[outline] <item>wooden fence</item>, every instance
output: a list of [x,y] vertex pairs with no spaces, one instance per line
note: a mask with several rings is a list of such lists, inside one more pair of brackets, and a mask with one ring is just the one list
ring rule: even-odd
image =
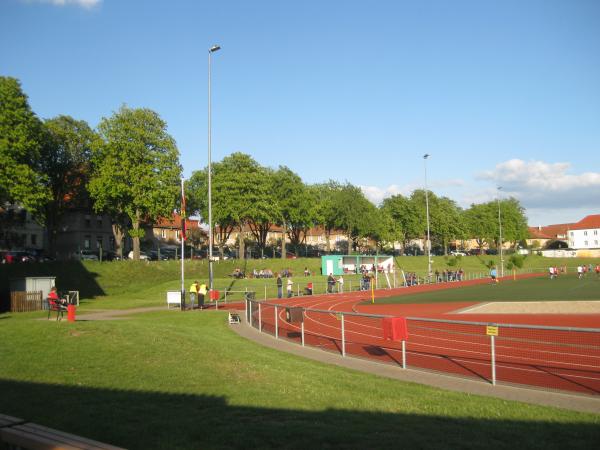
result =
[[15,292],[11,292],[11,305],[10,312],[24,312],[40,310],[44,309],[44,301],[42,291],[30,292],[19,291]]

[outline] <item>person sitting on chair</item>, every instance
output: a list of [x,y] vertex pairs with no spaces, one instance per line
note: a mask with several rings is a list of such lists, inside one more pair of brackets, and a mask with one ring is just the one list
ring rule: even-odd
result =
[[62,309],[66,310],[67,303],[68,302],[64,299],[59,298],[56,287],[52,287],[48,295],[48,299],[50,304],[54,304],[61,308]]

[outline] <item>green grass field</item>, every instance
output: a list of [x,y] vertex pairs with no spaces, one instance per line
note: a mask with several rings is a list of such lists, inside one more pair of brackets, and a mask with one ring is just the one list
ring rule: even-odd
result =
[[576,274],[567,274],[551,281],[547,276],[514,281],[510,280],[504,280],[497,284],[487,284],[471,286],[466,286],[455,289],[416,293],[409,295],[382,298],[377,300],[378,304],[397,303],[407,304],[414,303],[432,303],[462,301],[550,301],[573,300],[600,300],[600,279],[594,274],[588,274],[584,279],[578,279]]
[[513,448],[576,449],[594,449],[600,441],[600,416],[456,393],[387,379],[310,361],[262,347],[239,337],[227,327],[225,312],[182,313],[175,310],[133,316],[125,320],[78,322],[74,323],[39,320],[43,313],[0,314],[0,412],[131,449],[258,448],[436,448],[505,449]]

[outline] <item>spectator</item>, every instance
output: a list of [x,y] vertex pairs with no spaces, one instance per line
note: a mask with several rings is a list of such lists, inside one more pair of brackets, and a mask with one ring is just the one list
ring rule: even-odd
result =
[[191,285],[189,289],[189,295],[191,308],[193,311],[197,295],[198,295],[199,287],[198,281],[194,281]]
[[336,280],[332,273],[330,273],[327,280],[328,286],[328,290],[327,288],[328,293],[333,293],[334,285],[335,287]]
[[199,309],[202,309],[204,305],[205,297],[208,291],[208,287],[207,286],[204,282],[199,286],[198,291],[198,305]]
[[343,293],[344,291],[344,280],[342,275],[341,274],[337,281],[338,283],[338,292]]
[[307,277],[311,275],[310,271],[309,271],[308,267],[305,267],[304,270],[304,276]]
[[276,282],[277,284],[277,295],[280,300],[282,297],[282,287],[283,283],[282,281],[281,274],[278,273]]
[[312,295],[313,293],[313,283],[311,282],[309,282],[305,290],[305,294],[308,295]]

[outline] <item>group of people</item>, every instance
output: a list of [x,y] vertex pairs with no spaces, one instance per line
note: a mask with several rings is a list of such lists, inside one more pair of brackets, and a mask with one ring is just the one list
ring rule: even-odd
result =
[[332,275],[334,274],[330,273],[327,279],[327,292],[329,293],[333,293],[335,289],[336,283],[338,284],[338,292],[342,293],[344,290],[344,280],[342,275],[340,275],[337,279]]
[[245,278],[245,274],[240,268],[236,268],[229,276],[236,279],[243,279]]
[[435,278],[436,282],[443,282],[462,281],[464,277],[464,272],[461,267],[458,270],[454,271],[447,269],[440,272],[437,269],[435,272]]
[[199,284],[198,280],[193,282],[189,289],[190,306],[193,311],[196,301],[198,305],[197,307],[201,310],[204,306],[205,297],[208,291],[208,286],[204,283]]
[[585,264],[582,265],[578,265],[577,268],[578,278],[583,278],[587,273],[591,273],[595,271],[597,277],[600,277],[600,264],[596,265],[594,269],[591,263],[586,266]]
[[270,269],[263,269],[257,270],[259,269],[254,269],[252,275],[255,278],[273,278],[274,276],[273,271]]
[[418,277],[416,273],[414,272],[406,272],[405,275],[406,284],[407,286],[411,286],[418,285]]
[[[282,298],[283,294],[283,281],[282,277],[283,273],[279,273],[278,272],[276,281],[278,294],[278,298]],[[286,287],[287,293],[287,297],[290,298],[293,296],[293,282],[291,278],[291,272],[289,277],[287,277]]]

